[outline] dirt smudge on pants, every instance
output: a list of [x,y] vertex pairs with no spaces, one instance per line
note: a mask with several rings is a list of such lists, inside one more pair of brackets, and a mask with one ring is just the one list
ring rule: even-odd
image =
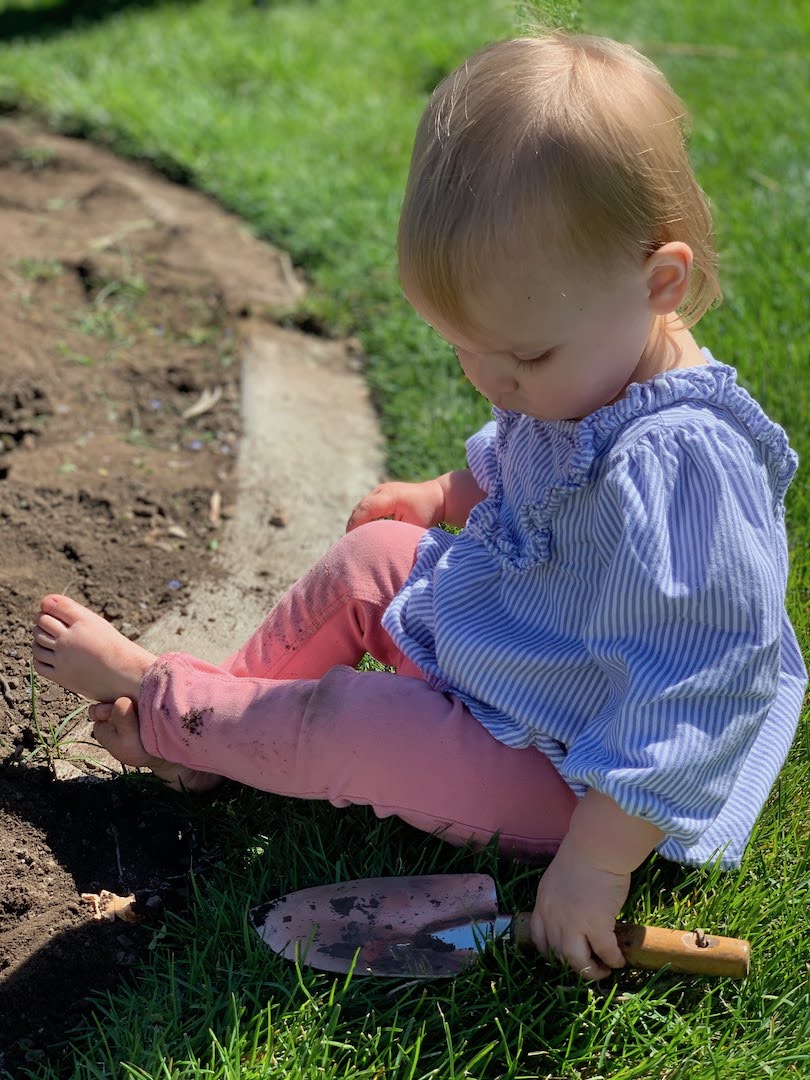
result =
[[204,725],[204,718],[206,713],[213,713],[213,707],[206,707],[198,709],[191,709],[181,717],[181,721],[182,725],[189,734],[198,736],[202,734],[202,730]]

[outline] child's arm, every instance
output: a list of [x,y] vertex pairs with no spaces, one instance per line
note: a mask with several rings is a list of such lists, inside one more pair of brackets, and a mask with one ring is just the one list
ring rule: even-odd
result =
[[614,924],[628,893],[631,873],[664,838],[664,834],[648,821],[624,813],[612,799],[591,789],[578,804],[572,816],[570,828],[552,862],[540,880],[531,926],[534,943],[541,952],[552,951],[586,979],[598,979],[608,974],[611,967],[623,967],[624,959],[614,936]]
[[381,518],[392,518],[429,528],[443,522],[460,528],[464,526],[472,508],[486,497],[469,469],[449,473],[422,483],[391,482],[380,485],[361,500],[354,509],[347,524],[347,533],[367,522]]

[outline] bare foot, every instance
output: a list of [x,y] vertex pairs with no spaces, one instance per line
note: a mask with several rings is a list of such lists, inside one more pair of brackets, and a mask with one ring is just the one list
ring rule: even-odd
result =
[[43,598],[33,631],[33,646],[34,668],[38,674],[91,700],[108,702],[124,696],[137,700],[143,676],[157,657],[122,635],[106,620],[68,597],[60,595],[48,595]]
[[178,791],[205,792],[219,785],[221,778],[214,774],[197,771],[148,754],[140,738],[138,713],[133,701],[125,697],[120,697],[112,704],[108,703],[94,704],[89,711],[90,718],[94,721],[93,736],[110,754],[123,763],[131,766],[148,768],[173,789]]

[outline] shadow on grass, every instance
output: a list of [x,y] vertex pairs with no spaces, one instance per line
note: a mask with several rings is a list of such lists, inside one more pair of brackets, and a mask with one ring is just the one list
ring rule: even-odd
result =
[[26,5],[9,5],[0,10],[0,42],[23,38],[31,39],[52,37],[67,31],[99,22],[129,8],[144,9],[165,5],[168,0],[65,0],[63,2],[45,7],[33,7]]

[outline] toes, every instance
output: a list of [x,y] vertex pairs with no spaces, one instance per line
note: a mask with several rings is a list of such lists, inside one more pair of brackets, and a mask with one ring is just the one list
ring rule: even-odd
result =
[[36,667],[37,662],[53,671],[54,667],[55,654],[52,650],[35,643],[32,647],[32,653]]
[[57,637],[65,628],[65,624],[61,621],[47,614],[40,613],[36,619],[35,625],[53,637]]
[[104,716],[109,709],[109,720],[99,722],[94,725],[92,734],[102,747],[124,764],[138,767],[151,766],[152,760],[144,748],[139,734],[136,708],[130,698],[118,698],[113,704],[107,703],[97,707],[93,714],[94,719],[98,710],[104,710],[99,714]]
[[88,609],[66,596],[58,594],[48,594],[41,600],[41,611],[58,619],[69,626],[85,613]]
[[108,721],[95,722],[91,732],[92,736],[101,746],[120,760],[115,750],[118,741],[115,729]]
[[35,628],[33,632],[33,640],[39,645],[52,651],[56,645],[56,640],[49,634],[39,628]]
[[134,702],[129,697],[120,697],[114,703],[112,707],[112,719],[120,724],[129,724],[138,727],[138,713]]
[[96,723],[105,723],[112,722],[112,726],[121,731],[125,731],[128,725],[138,729],[138,717],[135,705],[131,699],[122,696],[113,703],[107,702],[98,703],[90,707],[89,712],[90,718]]

